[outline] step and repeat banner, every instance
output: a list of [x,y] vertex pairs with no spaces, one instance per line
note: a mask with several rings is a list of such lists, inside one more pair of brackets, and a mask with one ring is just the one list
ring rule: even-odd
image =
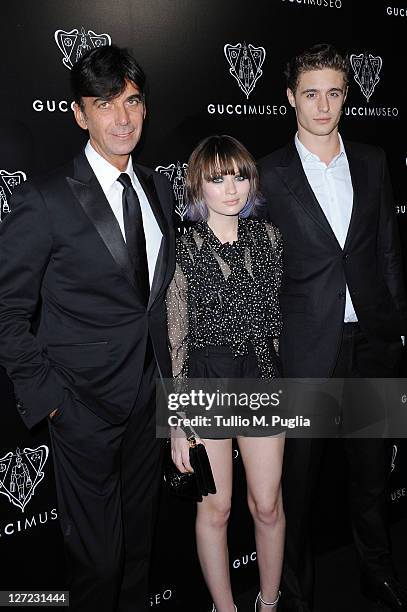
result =
[[[112,43],[130,48],[148,76],[147,119],[137,160],[167,175],[173,186],[176,203],[173,221],[181,227],[185,220],[184,182],[188,156],[199,139],[214,133],[227,133],[240,139],[257,159],[287,142],[295,133],[295,116],[286,99],[283,71],[286,59],[316,42],[331,42],[351,54],[350,88],[340,128],[344,138],[383,146],[388,157],[407,268],[406,104],[404,87],[407,3],[400,0],[371,2],[367,0],[227,0],[72,0],[21,0],[15,3],[2,3],[0,24],[2,45],[0,115],[0,223],[8,213],[11,192],[22,182],[67,161],[86,143],[85,135],[73,121],[68,74],[75,62],[90,48]],[[11,385],[3,371],[0,378],[0,544],[2,552],[1,589],[50,589],[63,587],[63,556],[53,476],[52,456],[46,424],[29,432],[17,416]],[[151,608],[182,611],[208,609],[209,601],[200,573],[194,543],[194,506],[171,498],[163,488],[152,575]],[[325,463],[316,513],[316,545],[319,552],[343,544],[350,536],[346,507],[346,462],[338,446]],[[234,503],[229,533],[232,581],[237,594],[257,583],[256,556],[251,520],[246,508],[244,475],[239,456],[235,449]],[[393,521],[407,516],[407,445],[402,439],[389,442],[389,514]]]

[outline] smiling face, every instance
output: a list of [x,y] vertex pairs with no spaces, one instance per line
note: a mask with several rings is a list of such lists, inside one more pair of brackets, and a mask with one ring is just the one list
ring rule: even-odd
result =
[[110,163],[122,171],[127,167],[129,155],[140,140],[144,118],[146,113],[143,98],[138,87],[132,82],[126,80],[126,87],[118,96],[108,99],[93,97],[83,97],[81,106],[75,103],[74,108],[75,118],[80,127],[89,131],[90,142],[94,149]]
[[250,181],[239,173],[236,165],[234,165],[234,174],[218,175],[209,180],[202,179],[202,192],[203,198],[208,210],[208,222],[215,219],[220,216],[237,216],[245,206],[250,189]]
[[345,84],[344,75],[341,71],[329,68],[307,71],[300,74],[295,92],[287,88],[287,94],[289,102],[296,112],[299,138],[302,142],[323,136],[328,136],[337,130],[343,105],[346,98],[347,88]]

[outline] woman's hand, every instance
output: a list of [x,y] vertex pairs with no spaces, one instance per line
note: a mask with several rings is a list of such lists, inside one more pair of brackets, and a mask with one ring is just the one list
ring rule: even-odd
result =
[[[183,431],[179,429],[175,429],[171,428],[171,454],[173,462],[181,473],[193,473],[193,469],[190,463],[189,454],[190,445]],[[202,443],[202,439],[196,438],[196,443]]]

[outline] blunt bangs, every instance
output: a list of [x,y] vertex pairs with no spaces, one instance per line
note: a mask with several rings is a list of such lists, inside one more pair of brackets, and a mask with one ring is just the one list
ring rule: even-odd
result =
[[217,176],[228,175],[234,175],[237,169],[238,173],[248,179],[252,181],[256,174],[256,170],[254,160],[248,159],[239,151],[228,146],[220,148],[216,146],[211,150],[207,150],[203,152],[202,159],[202,176],[207,182]]

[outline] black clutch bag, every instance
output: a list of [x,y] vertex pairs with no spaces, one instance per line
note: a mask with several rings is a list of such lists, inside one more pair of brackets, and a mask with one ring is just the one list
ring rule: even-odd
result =
[[171,455],[171,441],[167,440],[167,447],[165,456],[164,471],[164,479],[171,492],[180,497],[201,503],[203,496],[216,493],[216,488],[208,456],[204,444],[197,444],[194,435],[187,438],[190,446],[189,453],[190,462],[194,472],[192,473],[184,473],[180,472],[173,462]]

